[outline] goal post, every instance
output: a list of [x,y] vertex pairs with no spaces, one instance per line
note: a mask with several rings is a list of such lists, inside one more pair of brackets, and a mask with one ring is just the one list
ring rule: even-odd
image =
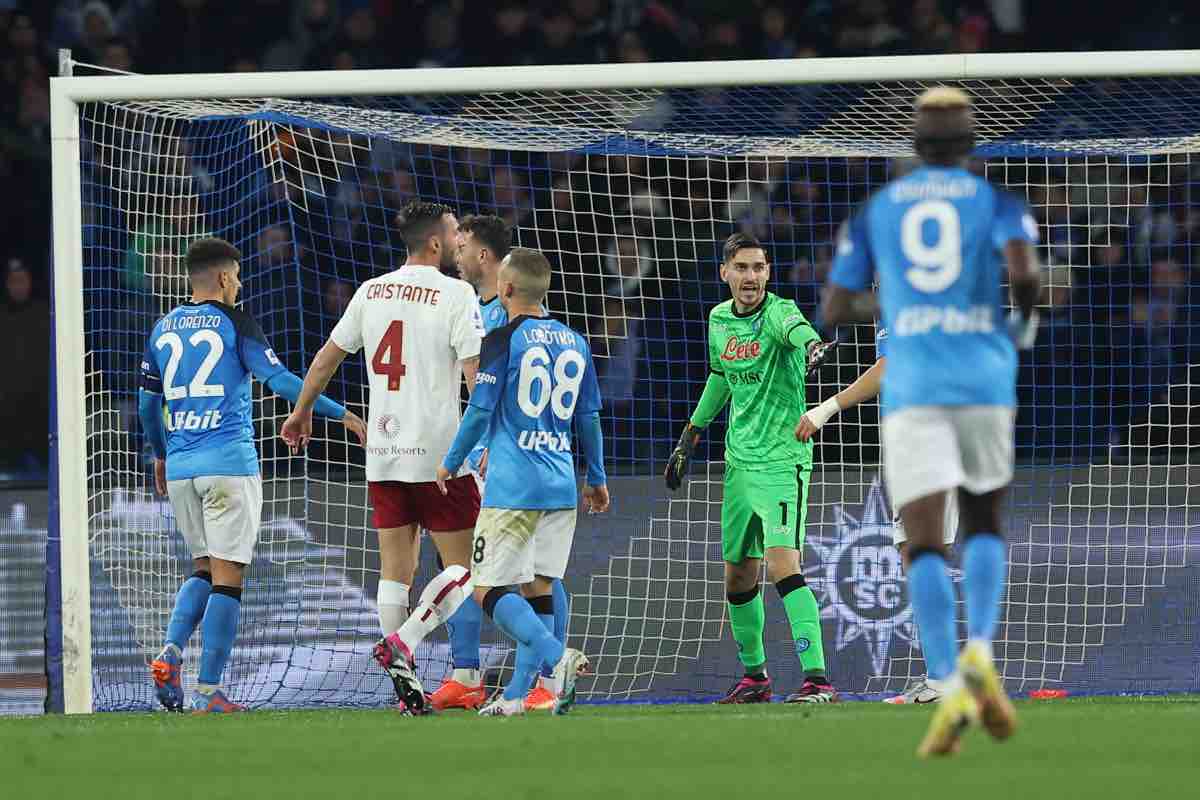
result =
[[[685,493],[669,501],[653,482],[663,454],[699,394],[697,346],[706,334],[697,309],[721,296],[711,269],[721,236],[742,227],[764,231],[779,292],[814,297],[833,231],[857,199],[891,175],[889,159],[910,156],[908,121],[915,93],[936,82],[959,84],[979,96],[980,150],[988,177],[1025,193],[1070,252],[1077,228],[1131,229],[1150,196],[1199,165],[1200,51],[1011,54],[423,70],[60,77],[51,80],[57,494],[53,524],[60,539],[61,613],[62,695],[66,713],[150,705],[136,667],[158,643],[184,563],[168,507],[154,501],[127,414],[129,385],[152,317],[185,297],[178,259],[189,238],[212,232],[242,243],[247,262],[247,301],[291,369],[301,372],[330,328],[342,289],[384,269],[400,246],[387,227],[398,197],[441,200],[465,211],[497,209],[514,220],[519,243],[546,249],[560,270],[550,309],[602,344],[615,483],[633,510],[604,526],[581,520],[583,572],[571,575],[572,629],[598,658],[593,700],[697,699],[733,669],[719,575],[720,443],[711,442]],[[1134,392],[1114,417],[1096,409],[1105,392],[1082,392],[1085,423],[1073,422],[1069,385],[1047,417],[1024,421],[1062,437],[1031,433],[1025,447],[1057,462],[1028,475],[1017,494],[1008,614],[998,651],[1013,689],[1082,685],[1084,670],[1152,591],[1165,589],[1200,553],[1191,461],[1128,467],[1075,425],[1139,430]],[[252,705],[379,704],[389,690],[361,659],[370,640],[376,557],[356,458],[331,435],[305,460],[290,459],[270,439],[284,405],[255,390],[258,442],[269,473],[261,561],[241,630],[250,639],[230,665]],[[922,670],[898,568],[886,545],[890,524],[878,478],[874,411],[834,421],[817,452],[805,573],[823,596],[827,647],[855,693],[893,689]],[[1173,99],[1193,116],[1078,129],[1045,118],[1056,112],[1089,120],[1123,100],[1148,117],[1164,106],[1132,103],[1141,97]],[[863,333],[809,394],[811,404],[869,362],[871,343]],[[1101,690],[1200,689],[1174,673],[1151,685],[1115,672]],[[334,387],[353,406],[364,400],[351,366]],[[1082,91],[1103,77],[1121,89],[1101,98]],[[1022,373],[1024,398],[1041,384],[1038,370]],[[1055,216],[1063,203],[1086,206],[1085,218]],[[494,641],[488,662],[499,668],[511,657]],[[1194,605],[1168,624],[1195,623]],[[1053,367],[1052,340],[1038,369]]]

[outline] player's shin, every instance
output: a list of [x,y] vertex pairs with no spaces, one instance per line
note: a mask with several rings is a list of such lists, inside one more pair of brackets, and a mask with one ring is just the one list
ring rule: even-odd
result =
[[[561,579],[555,578],[552,582],[552,595],[553,611],[552,632],[555,639],[566,644],[570,609],[570,601],[564,585]],[[544,684],[552,679],[553,668],[543,668],[541,673]]]
[[[467,596],[446,622],[456,680],[468,676],[460,675],[460,671],[477,673],[480,668],[480,659],[479,655],[482,619],[482,610],[474,598]],[[461,681],[473,684],[478,681]]]
[[525,599],[510,589],[497,587],[488,589],[482,603],[483,609],[504,633],[522,645],[532,648],[543,664],[557,665],[563,654],[564,645],[556,640]]
[[210,572],[198,570],[184,582],[177,594],[167,629],[166,644],[174,646],[181,653],[203,617],[212,588],[212,577]]
[[957,647],[954,614],[955,605],[953,587],[946,565],[944,555],[939,549],[909,545],[910,565],[908,572],[909,591],[915,618],[919,629],[929,677],[939,680],[947,678],[954,672]]
[[414,653],[423,640],[439,625],[451,618],[469,596],[471,574],[466,568],[458,565],[451,565],[429,581],[420,596],[418,604],[406,620],[393,635],[405,645],[410,653]]
[[796,653],[806,677],[813,678],[824,678],[826,674],[818,604],[812,590],[808,587],[802,574],[796,573],[776,582],[775,587],[784,605],[790,625]]
[[410,587],[406,584],[396,580],[381,579],[378,584],[377,595],[377,606],[381,629],[384,636],[396,631],[402,626],[409,616],[409,599]]
[[750,591],[728,593],[727,598],[731,630],[738,648],[738,655],[748,674],[758,674],[764,671],[766,659],[763,644],[763,633],[765,625],[765,611],[759,586],[755,585]]
[[199,668],[197,689],[202,692],[212,692],[218,687],[235,640],[240,613],[242,588],[224,585],[214,585],[209,596],[201,626],[203,642]]
[[963,550],[962,559],[964,585],[963,589],[967,615],[967,631],[969,640],[986,643],[989,649],[1000,614],[1006,568],[1006,549],[1004,540],[996,533],[968,534]]

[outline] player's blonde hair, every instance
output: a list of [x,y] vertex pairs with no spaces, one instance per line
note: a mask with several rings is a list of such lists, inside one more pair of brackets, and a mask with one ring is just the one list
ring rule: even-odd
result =
[[528,301],[540,303],[545,298],[551,283],[551,266],[544,254],[539,251],[522,247],[514,247],[504,259],[501,266],[502,270],[507,270],[506,279],[512,283],[515,291]]
[[916,111],[964,109],[970,109],[972,105],[971,97],[963,90],[955,87],[944,86],[930,87],[918,97],[915,103]]

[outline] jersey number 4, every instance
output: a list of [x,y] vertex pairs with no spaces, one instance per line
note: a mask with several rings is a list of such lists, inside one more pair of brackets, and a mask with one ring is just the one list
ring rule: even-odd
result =
[[406,368],[403,362],[403,321],[394,320],[389,325],[379,343],[371,361],[372,371],[378,375],[383,375],[387,377],[387,391],[399,391],[401,378],[406,375]]

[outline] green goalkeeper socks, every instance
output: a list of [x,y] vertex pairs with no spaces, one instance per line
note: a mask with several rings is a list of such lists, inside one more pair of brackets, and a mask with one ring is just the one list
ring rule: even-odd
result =
[[825,675],[825,663],[820,624],[819,607],[814,594],[806,584],[803,576],[798,573],[781,580],[775,584],[778,592],[784,604],[791,628],[797,656],[806,675],[810,676]]
[[728,594],[727,598],[731,628],[739,653],[739,658],[749,672],[761,670],[766,660],[763,644],[763,635],[765,623],[765,614],[762,596],[757,585],[751,591]]

